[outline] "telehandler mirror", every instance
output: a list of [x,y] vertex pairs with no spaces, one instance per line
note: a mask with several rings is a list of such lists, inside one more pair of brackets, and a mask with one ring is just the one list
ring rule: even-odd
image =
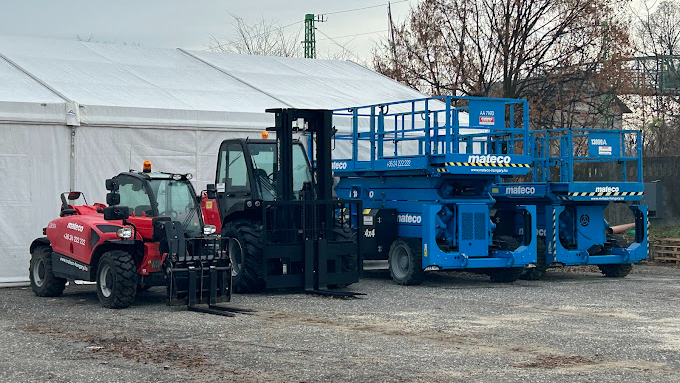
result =
[[120,194],[116,192],[111,192],[106,194],[106,201],[108,205],[112,206],[120,204]]
[[117,180],[113,179],[107,179],[106,182],[106,189],[110,191],[118,191],[119,189],[119,184]]
[[214,199],[216,198],[217,190],[215,186],[215,184],[209,184],[206,186],[206,190],[207,198],[210,199]]
[[128,206],[111,206],[104,208],[104,220],[124,220],[128,218],[130,214]]
[[81,197],[81,192],[76,191],[72,191],[68,193],[67,199],[71,201],[76,200]]

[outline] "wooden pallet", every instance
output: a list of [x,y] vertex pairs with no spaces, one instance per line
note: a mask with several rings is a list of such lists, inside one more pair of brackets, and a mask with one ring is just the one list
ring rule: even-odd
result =
[[676,238],[667,238],[659,240],[654,244],[652,246],[652,258],[654,261],[673,262],[680,265],[680,239]]

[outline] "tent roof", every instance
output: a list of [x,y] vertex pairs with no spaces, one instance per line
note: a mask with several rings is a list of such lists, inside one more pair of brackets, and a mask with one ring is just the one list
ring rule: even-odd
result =
[[416,91],[352,62],[243,55],[72,41],[0,36],[0,102],[57,103],[75,102],[80,106],[79,117],[81,123],[90,125],[237,126],[248,121],[256,125],[269,121],[261,116],[266,108],[281,107],[316,108],[337,108],[425,97]]

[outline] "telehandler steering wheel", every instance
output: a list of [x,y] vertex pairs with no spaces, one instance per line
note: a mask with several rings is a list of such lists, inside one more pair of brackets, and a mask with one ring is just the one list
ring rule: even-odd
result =
[[179,216],[178,212],[177,212],[173,210],[167,210],[159,214],[162,216],[168,216],[172,218],[173,219],[177,218]]

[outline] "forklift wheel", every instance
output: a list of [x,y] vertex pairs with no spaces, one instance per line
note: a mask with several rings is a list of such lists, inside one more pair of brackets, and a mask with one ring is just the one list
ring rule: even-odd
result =
[[229,238],[229,253],[232,264],[232,284],[234,292],[239,293],[252,293],[261,292],[265,287],[265,282],[263,278],[263,262],[262,225],[258,222],[246,220],[238,220],[225,225],[221,236]]
[[416,285],[421,284],[424,280],[424,272],[422,268],[422,245],[420,239],[410,238],[399,238],[392,243],[389,253],[389,267],[390,275],[397,284],[404,285]]
[[32,290],[37,296],[46,297],[56,297],[62,295],[66,283],[66,279],[55,277],[52,271],[52,266],[51,249],[46,246],[41,246],[34,249],[31,255],[29,273],[29,277]]
[[99,299],[103,306],[115,309],[126,308],[134,301],[137,289],[137,275],[134,261],[131,255],[125,251],[117,250],[113,250],[103,254],[98,264],[96,276],[97,288],[97,292]]

